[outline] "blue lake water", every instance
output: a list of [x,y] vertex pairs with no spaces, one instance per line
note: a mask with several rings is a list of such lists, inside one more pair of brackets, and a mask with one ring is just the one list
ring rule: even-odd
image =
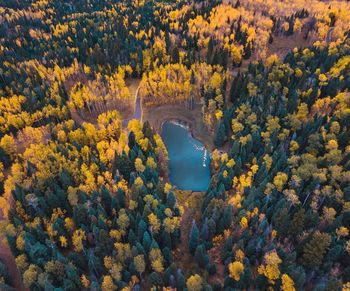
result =
[[201,142],[193,138],[189,130],[184,126],[172,121],[168,121],[163,124],[161,135],[169,154],[169,174],[170,182],[179,189],[183,190],[206,191],[210,181],[210,157],[209,153]]

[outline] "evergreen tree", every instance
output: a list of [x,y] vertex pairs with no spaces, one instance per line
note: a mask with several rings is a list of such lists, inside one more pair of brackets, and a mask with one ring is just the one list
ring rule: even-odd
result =
[[311,268],[320,266],[324,257],[325,254],[331,242],[331,238],[329,234],[325,233],[315,232],[312,236],[311,240],[307,243],[306,244],[303,249],[303,262],[306,267]]
[[223,122],[220,122],[218,129],[217,128],[216,135],[214,141],[215,146],[219,147],[223,145],[226,139],[226,131],[225,126]]
[[199,243],[199,231],[197,226],[195,220],[193,220],[192,226],[189,239],[189,250],[193,255]]

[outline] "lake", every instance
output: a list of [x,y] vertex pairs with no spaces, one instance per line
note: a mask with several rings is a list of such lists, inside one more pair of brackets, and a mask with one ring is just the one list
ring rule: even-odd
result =
[[206,191],[210,181],[210,157],[209,153],[201,142],[193,138],[188,128],[185,126],[173,121],[168,121],[163,124],[161,136],[167,148],[169,157],[169,178],[171,183],[179,189],[183,190],[202,191]]

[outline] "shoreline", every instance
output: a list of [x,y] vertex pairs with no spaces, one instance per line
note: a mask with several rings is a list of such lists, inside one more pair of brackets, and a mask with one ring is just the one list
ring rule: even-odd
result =
[[[211,164],[211,153],[202,140],[194,135],[193,124],[183,120],[179,118],[165,118],[161,123],[157,131],[161,136],[163,129],[163,127],[165,123],[171,123],[184,129],[187,130],[188,135],[193,139],[200,143],[201,143],[201,149],[199,150],[203,151],[204,155],[205,163],[207,163],[207,159],[209,159],[209,163],[205,166],[202,167],[209,167],[210,181],[212,177]],[[210,183],[209,181],[209,183],[205,190],[191,189],[183,189],[179,188],[175,185],[172,184],[170,180],[170,174],[171,172],[168,164],[168,170],[166,180],[171,183],[176,190],[183,191],[190,191],[191,193],[196,192],[204,193],[208,190]]]
[[204,148],[208,151],[210,151],[209,155],[210,153],[211,155],[211,149],[209,149],[205,142],[195,133],[194,127],[192,123],[179,118],[167,118],[169,119],[164,119],[161,123],[159,130],[159,133],[157,129],[157,132],[161,135],[163,127],[164,124],[168,122],[173,123],[184,128],[188,131],[192,138],[198,141],[203,144]]
[[161,134],[163,124],[168,121],[173,121],[177,122],[182,125],[186,126],[192,137],[197,140],[201,142],[210,153],[215,148],[213,144],[212,134],[208,131],[201,120],[202,119],[200,108],[196,108],[195,110],[189,110],[180,105],[162,105],[162,106],[147,108],[143,108],[143,121],[148,121],[154,130],[159,134]]

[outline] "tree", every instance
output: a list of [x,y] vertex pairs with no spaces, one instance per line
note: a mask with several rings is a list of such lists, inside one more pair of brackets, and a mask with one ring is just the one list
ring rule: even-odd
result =
[[139,255],[135,257],[134,258],[134,262],[136,270],[140,275],[140,277],[145,270],[145,264],[144,255]]
[[331,237],[328,233],[315,232],[312,236],[310,241],[304,246],[303,251],[303,262],[306,267],[311,268],[317,267],[321,265],[322,261],[327,250],[331,242]]
[[229,267],[229,276],[236,281],[239,281],[240,279],[240,277],[244,270],[244,266],[241,262],[237,261],[234,262],[229,264],[228,269]]
[[222,219],[223,225],[224,228],[227,229],[231,226],[232,219],[232,215],[233,211],[232,205],[228,205],[225,209]]
[[285,206],[283,209],[277,210],[273,217],[274,227],[277,231],[278,235],[282,237],[286,235],[288,231],[290,224],[290,219],[289,215],[288,210]]
[[128,181],[130,178],[130,174],[133,168],[133,164],[125,153],[124,153],[120,156],[116,156],[114,168],[118,170],[122,176],[123,175]]
[[110,291],[117,290],[117,287],[118,286],[114,285],[112,277],[108,275],[107,275],[103,277],[103,280],[101,288],[102,288],[102,291]]
[[288,181],[288,175],[282,172],[278,172],[276,176],[274,178],[273,182],[277,189],[277,190],[281,192],[285,183]]
[[176,286],[177,290],[182,290],[184,289],[186,284],[185,282],[185,278],[183,274],[182,273],[181,269],[178,269],[176,273]]
[[161,252],[159,248],[152,248],[150,252],[149,256],[153,270],[156,272],[161,273],[164,271],[163,260],[164,260]]
[[264,264],[259,266],[258,269],[258,273],[264,275],[269,281],[272,284],[279,278],[280,274],[279,265],[282,261],[279,257],[276,251],[277,250],[274,250],[270,252],[265,254],[264,259]]
[[196,261],[200,267],[205,268],[207,267],[210,261],[209,257],[206,253],[206,250],[204,244],[201,244],[197,246],[195,253],[195,257]]
[[5,152],[5,153],[11,157],[13,157],[17,150],[17,146],[15,141],[13,137],[7,134],[1,138],[0,142],[0,146]]
[[80,279],[81,281],[82,286],[85,288],[89,288],[90,284],[90,282],[88,278],[83,274]]
[[186,284],[188,291],[201,291],[203,286],[203,279],[199,276],[201,275],[196,274],[191,276],[187,279]]
[[226,132],[225,125],[223,121],[221,121],[215,135],[214,143],[216,147],[221,147],[224,143],[226,139]]
[[189,239],[189,250],[193,255],[199,243],[199,230],[197,226],[195,221],[193,220],[192,226]]
[[174,208],[176,205],[176,198],[173,192],[168,192],[166,198],[166,204],[169,208],[174,209]]
[[287,274],[283,274],[282,277],[282,290],[285,291],[294,291],[296,290],[294,286],[294,282]]
[[86,238],[85,231],[78,229],[73,234],[72,240],[74,247],[75,251],[80,252],[83,250],[84,246],[83,247],[83,242]]
[[306,217],[304,208],[301,208],[295,213],[292,220],[290,224],[289,232],[294,235],[296,235],[300,234],[304,227],[305,219]]
[[136,158],[135,161],[135,167],[136,171],[141,172],[141,173],[145,170],[145,166],[143,164],[142,160],[140,158]]

